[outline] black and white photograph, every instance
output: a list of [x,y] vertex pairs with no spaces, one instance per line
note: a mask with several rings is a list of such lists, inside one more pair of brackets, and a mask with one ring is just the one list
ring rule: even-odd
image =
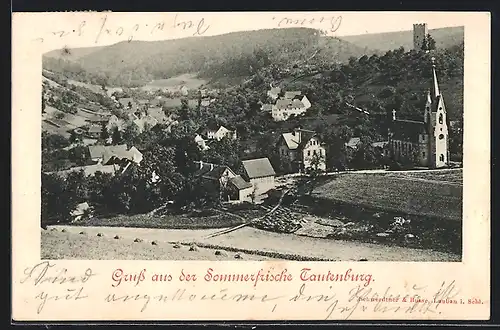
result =
[[399,20],[386,28],[377,19],[355,24],[336,14],[289,16],[286,12],[264,17],[271,24],[228,24],[215,30],[208,19],[187,20],[175,15],[174,27],[188,32],[174,38],[165,33],[155,40],[139,40],[125,27],[104,29],[96,36],[103,41],[93,46],[57,48],[43,53],[40,76],[41,90],[41,260],[64,260],[325,261],[462,262],[463,221],[464,53],[464,25],[438,20]]

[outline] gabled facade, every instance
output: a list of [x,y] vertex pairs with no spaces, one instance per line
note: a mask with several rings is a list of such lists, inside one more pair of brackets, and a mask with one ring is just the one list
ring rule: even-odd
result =
[[260,195],[265,193],[270,190],[275,188],[275,179],[276,173],[270,162],[268,158],[260,158],[256,159],[253,159],[242,161],[244,172],[242,176],[245,180],[251,184],[256,195]]
[[282,99],[278,99],[276,103],[272,109],[272,116],[275,121],[283,121],[288,120],[290,116],[294,115],[298,116],[306,112],[307,110],[304,104],[300,100]]
[[226,166],[200,161],[195,162],[199,169],[195,172],[195,176],[201,178],[201,182],[205,187],[210,189],[219,195],[220,200],[224,202],[250,202],[253,190],[252,185],[234,172],[227,166]]
[[282,135],[278,143],[278,152],[280,156],[288,159],[292,165],[292,171],[297,172],[302,172],[314,169],[322,171],[326,171],[326,149],[319,137],[314,131],[299,129],[297,129],[291,132],[282,134]]
[[218,141],[222,140],[224,138],[234,139],[233,140],[237,139],[237,135],[236,130],[231,130],[221,125],[222,126],[218,126],[208,127],[208,128],[204,130],[205,136],[206,134],[207,139],[211,140],[214,139]]

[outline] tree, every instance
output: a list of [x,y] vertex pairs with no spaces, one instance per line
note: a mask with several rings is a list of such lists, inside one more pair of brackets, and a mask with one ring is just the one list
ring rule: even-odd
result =
[[129,123],[125,128],[123,132],[121,137],[122,139],[122,143],[124,143],[130,146],[134,145],[136,140],[140,134],[139,129],[134,123]]
[[436,43],[432,36],[429,34],[427,34],[424,38],[424,39],[422,43],[422,50],[426,51],[435,50],[436,48]]
[[118,127],[116,126],[112,128],[112,140],[113,144],[120,144],[122,141],[122,137]]

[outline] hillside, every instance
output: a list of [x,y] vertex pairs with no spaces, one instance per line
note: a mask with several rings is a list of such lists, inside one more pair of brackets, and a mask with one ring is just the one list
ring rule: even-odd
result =
[[[413,30],[403,31],[382,33],[347,36],[342,36],[341,39],[361,48],[365,48],[382,52],[384,52],[402,47],[403,47],[407,50],[413,49]],[[451,46],[458,45],[464,41],[464,26],[459,27],[450,27],[434,29],[429,29],[429,33],[436,42],[436,48],[447,48]]]
[[189,72],[200,72],[203,77],[246,76],[251,75],[259,68],[271,62],[283,62],[292,63],[305,60],[318,52],[318,58],[336,62],[346,62],[351,56],[358,57],[364,54],[367,50],[340,39],[323,36],[313,29],[301,28],[291,28],[236,32],[222,35],[150,42],[142,41],[123,42],[93,50],[88,48],[71,50],[71,57],[61,56],[62,50],[50,52],[43,57],[44,68],[54,72],[64,73],[68,78],[112,86],[139,86],[156,79],[161,79]]
[[44,57],[49,58],[59,59],[60,58],[72,61],[75,61],[83,57],[90,55],[90,54],[99,50],[106,46],[98,46],[97,47],[93,47],[71,48],[72,49],[67,48],[54,50],[44,54]]

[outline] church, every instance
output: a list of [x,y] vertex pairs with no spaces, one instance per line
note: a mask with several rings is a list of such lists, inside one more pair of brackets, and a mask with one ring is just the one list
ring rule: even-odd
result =
[[449,141],[447,119],[447,115],[444,100],[440,90],[433,57],[432,72],[432,84],[430,89],[427,93],[427,98],[422,121],[417,121],[401,119],[397,118],[396,110],[392,110],[392,120],[389,125],[389,133],[388,140],[389,154],[392,159],[400,163],[408,162],[420,167],[435,168],[440,168],[447,167],[449,162]]

